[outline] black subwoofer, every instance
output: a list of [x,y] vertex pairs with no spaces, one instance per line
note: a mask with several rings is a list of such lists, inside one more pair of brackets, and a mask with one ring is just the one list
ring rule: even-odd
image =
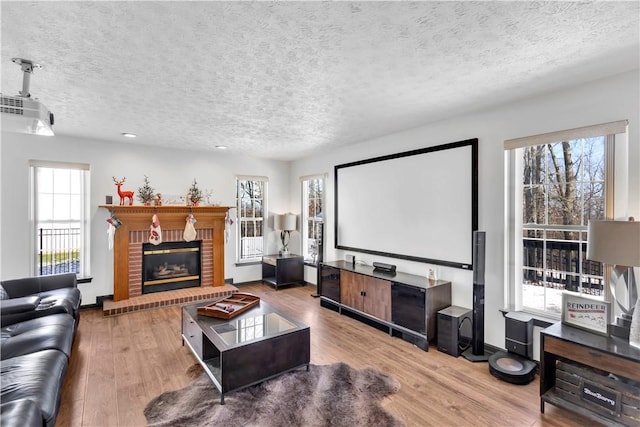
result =
[[451,306],[438,312],[437,319],[437,346],[438,350],[456,357],[460,356],[463,352],[471,346],[473,321],[472,323],[472,309],[455,306]]

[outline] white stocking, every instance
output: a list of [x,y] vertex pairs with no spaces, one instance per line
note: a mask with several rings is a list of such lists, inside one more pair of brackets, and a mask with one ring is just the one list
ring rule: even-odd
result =
[[162,233],[159,221],[157,215],[154,214],[152,218],[152,223],[150,227],[149,243],[156,245],[162,244]]

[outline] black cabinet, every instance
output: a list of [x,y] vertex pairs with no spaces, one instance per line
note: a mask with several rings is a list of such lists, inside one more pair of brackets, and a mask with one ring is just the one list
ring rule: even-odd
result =
[[303,257],[298,255],[265,255],[262,260],[262,281],[274,286],[277,291],[279,286],[297,283],[304,284],[304,266]]
[[320,295],[330,299],[337,302],[340,302],[340,269],[322,264],[320,268],[321,268],[321,273],[319,285],[320,287]]
[[394,282],[391,287],[392,301],[392,321],[396,324],[421,333],[426,335],[426,322],[427,318],[426,314],[425,293],[425,289],[408,286]]

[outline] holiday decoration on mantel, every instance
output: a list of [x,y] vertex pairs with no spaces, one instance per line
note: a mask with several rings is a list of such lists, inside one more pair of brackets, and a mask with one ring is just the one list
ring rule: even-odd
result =
[[162,244],[162,233],[160,225],[159,220],[155,213],[152,217],[152,222],[150,228],[149,243],[156,245]]
[[116,229],[113,225],[114,224],[109,223],[108,226],[107,230],[108,242],[108,249],[112,251],[114,244],[114,237]]
[[225,215],[225,243],[229,243],[230,229],[234,222],[230,215],[228,210]]
[[197,231],[196,231],[194,226],[197,221],[193,215],[194,214],[189,214],[186,219],[186,224],[185,229],[183,233],[183,237],[186,242],[190,242],[196,239],[197,235]]
[[134,192],[132,191],[124,191],[120,188],[125,181],[127,177],[123,177],[123,179],[119,181],[113,175],[113,179],[117,187],[117,191],[120,198],[120,202],[119,205],[123,207],[125,203],[125,199],[128,199],[129,201],[128,205],[130,206],[133,205],[133,198]]
[[198,206],[200,201],[201,200],[203,196],[202,191],[198,188],[196,179],[194,178],[193,182],[187,193],[187,201],[188,205],[193,206]]
[[115,213],[111,212],[110,217],[106,220],[108,223],[107,236],[108,234],[108,246],[109,250],[113,250],[114,236],[116,231],[122,224],[115,214]]
[[137,199],[145,206],[150,206],[155,197],[155,190],[151,187],[147,174],[144,177],[144,185],[138,189]]
[[211,199],[213,194],[213,190],[211,189],[204,189],[202,192],[202,198],[205,204],[209,206],[213,206],[214,205]]

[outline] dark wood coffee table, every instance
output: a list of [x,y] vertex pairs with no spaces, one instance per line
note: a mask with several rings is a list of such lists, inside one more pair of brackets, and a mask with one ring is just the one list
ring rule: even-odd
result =
[[182,338],[192,351],[221,394],[221,404],[224,404],[224,394],[256,384],[286,372],[302,367],[309,369],[310,357],[310,330],[309,326],[288,317],[273,308],[263,301],[257,306],[231,319],[222,319],[198,315],[197,308],[212,303],[208,301],[183,307],[182,312]]

